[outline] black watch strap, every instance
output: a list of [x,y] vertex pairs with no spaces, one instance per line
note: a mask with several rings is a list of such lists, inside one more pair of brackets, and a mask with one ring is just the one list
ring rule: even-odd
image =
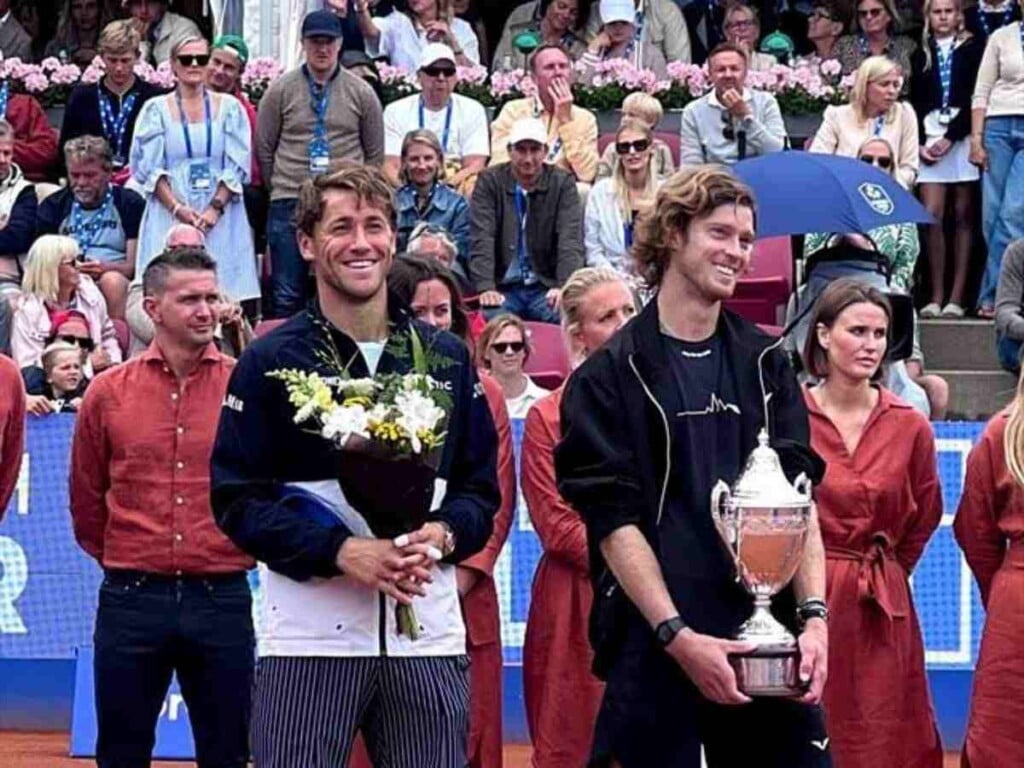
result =
[[659,645],[663,648],[668,646],[682,630],[686,628],[686,624],[679,615],[662,622],[655,627],[655,635]]

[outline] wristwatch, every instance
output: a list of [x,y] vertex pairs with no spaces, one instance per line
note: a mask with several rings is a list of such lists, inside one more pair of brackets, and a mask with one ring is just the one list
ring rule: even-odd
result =
[[663,648],[668,646],[682,630],[686,628],[686,624],[679,615],[659,623],[655,628],[655,635],[659,645]]
[[796,612],[799,624],[802,628],[810,619],[815,618],[821,619],[827,623],[829,614],[826,602],[820,598],[810,598],[800,603],[797,607]]
[[454,552],[456,545],[456,537],[451,527],[446,522],[440,521],[436,521],[444,529],[444,535],[442,549],[442,556],[447,557]]

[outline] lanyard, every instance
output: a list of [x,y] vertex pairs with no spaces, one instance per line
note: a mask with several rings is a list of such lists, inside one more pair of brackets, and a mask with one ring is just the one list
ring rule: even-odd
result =
[[314,137],[323,140],[326,136],[326,118],[330,97],[330,85],[337,73],[337,69],[330,79],[323,85],[318,84],[310,74],[307,67],[303,65],[303,72],[308,84],[311,102],[311,108],[315,116]]
[[623,224],[624,244],[627,251],[632,247],[634,235],[634,223],[632,213],[630,217],[626,222],[625,220]]
[[72,202],[71,213],[70,234],[76,239],[84,255],[95,242],[99,233],[104,226],[107,219],[106,215],[113,203],[112,189],[108,187],[102,203],[97,212],[86,222],[85,217],[85,210],[76,199]]
[[[205,123],[206,133],[206,158],[212,158],[212,126],[211,105],[208,91],[204,88],[203,96],[204,100]],[[180,92],[176,92],[177,103],[181,119],[182,130],[188,156],[190,160],[194,158],[193,150],[190,135],[190,129],[188,119],[185,112]]]
[[5,119],[6,115],[9,96],[9,83],[5,80],[0,87],[0,119]]
[[953,58],[953,44],[947,48],[936,44],[938,70],[942,95],[942,109],[944,112],[948,110],[951,91],[951,78]]
[[[562,149],[563,143],[561,136],[558,136],[552,144],[545,159],[545,163],[550,164],[554,163]],[[535,101],[533,107],[533,116],[538,119],[542,113],[542,107],[539,101]],[[548,118],[548,133],[550,137],[550,127],[554,116],[553,115]]]
[[645,22],[645,11],[637,9],[635,17],[635,30],[634,41],[638,43],[640,42],[643,31],[643,27]]
[[[527,245],[526,237],[527,233],[528,209],[528,202],[527,193],[517,182],[515,190],[515,202],[518,227],[518,236],[519,240],[518,244],[517,253],[521,255],[525,254]],[[525,263],[521,266],[525,267]]]
[[[989,13],[985,12],[979,4],[978,9],[978,16],[979,24],[983,30],[986,38],[990,36],[994,30],[991,27],[988,20]],[[1012,5],[1009,9],[1002,12],[1003,18],[997,29],[1007,25],[1011,22],[1013,14],[1013,9]],[[1022,33],[1022,44],[1024,44],[1024,33]]]
[[[859,46],[861,54],[864,58],[866,58],[872,55],[868,41],[865,35],[859,35]],[[886,44],[884,51],[881,55],[889,56],[891,42],[891,38]]]
[[874,119],[873,136],[877,137],[880,136],[883,128],[885,119],[885,114],[880,115]]
[[[110,99],[107,97],[99,83],[97,83],[97,89],[99,108],[104,134],[110,144],[116,158],[123,158],[124,141],[130,114],[136,101],[137,92],[133,90],[122,100],[118,116],[114,116]],[[182,110],[182,116],[184,121],[184,114]]]
[[[446,110],[443,134],[441,142],[443,152],[447,154],[453,107],[453,103],[451,98],[449,98]],[[422,96],[419,101],[418,110],[419,130],[425,129],[425,109]]]

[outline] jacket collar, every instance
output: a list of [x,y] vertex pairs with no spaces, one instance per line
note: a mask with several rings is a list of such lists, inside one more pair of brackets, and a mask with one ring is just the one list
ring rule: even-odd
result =
[[[538,193],[542,192],[546,193],[549,188],[552,171],[552,167],[548,164],[544,163],[541,170],[540,176],[534,188],[530,190],[530,194]],[[507,194],[514,195],[516,190],[517,184],[516,178],[512,169],[511,161],[504,164],[503,171],[503,183]]]
[[[166,360],[160,347],[154,339],[149,345],[139,356],[140,360],[145,363],[156,363],[165,364]],[[200,359],[201,363],[219,362],[222,357],[215,344],[212,342],[206,346]]]
[[[439,212],[447,212],[451,203],[451,197],[446,186],[443,182],[435,182],[434,187],[428,198],[429,204],[427,210],[435,210]],[[416,209],[416,187],[411,184],[406,184],[396,192],[396,199],[397,207],[400,213]]]

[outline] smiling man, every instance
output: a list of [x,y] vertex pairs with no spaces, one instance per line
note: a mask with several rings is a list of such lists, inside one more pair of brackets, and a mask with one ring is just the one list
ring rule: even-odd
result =
[[[455,565],[486,546],[500,498],[496,477],[497,435],[466,346],[457,337],[413,320],[409,310],[388,295],[386,278],[395,253],[395,211],[390,187],[380,170],[347,162],[303,185],[296,215],[302,256],[315,269],[317,293],[308,308],[246,349],[231,380],[212,459],[214,512],[220,525],[237,544],[267,566],[261,573],[266,622],[262,629],[252,739],[255,763],[263,768],[335,768],[346,764],[356,731],[361,729],[374,764],[394,768],[423,768],[425,755],[434,768],[465,768],[468,719],[466,632],[459,604]],[[422,527],[394,540],[376,538],[362,514],[346,503],[337,481],[340,456],[320,434],[296,423],[284,384],[266,375],[282,368],[316,372],[329,382],[344,374],[356,378],[411,370],[413,331],[432,354],[431,374],[453,399],[435,487],[435,507]],[[415,641],[397,630],[395,605],[413,603],[422,633]]]
[[[751,191],[725,170],[707,167],[678,173],[660,187],[654,212],[640,223],[633,252],[644,278],[658,293],[641,314],[578,368],[567,384],[561,406],[563,441],[555,451],[559,491],[585,519],[596,596],[591,621],[596,670],[608,683],[595,730],[592,762],[622,768],[698,768],[702,743],[710,768],[758,765],[770,768],[822,768],[831,765],[819,702],[828,669],[824,553],[815,515],[797,578],[774,601],[777,616],[799,632],[801,675],[810,688],[802,700],[750,699],[741,693],[727,655],[752,649],[731,639],[751,612],[752,600],[736,581],[732,563],[711,523],[711,489],[716,480],[735,481],[765,421],[757,361],[772,340],[749,322],[721,307],[749,264],[755,233],[755,209]],[[782,353],[766,354],[764,368],[772,435],[791,480],[799,471],[812,470],[807,411],[793,372]]]

